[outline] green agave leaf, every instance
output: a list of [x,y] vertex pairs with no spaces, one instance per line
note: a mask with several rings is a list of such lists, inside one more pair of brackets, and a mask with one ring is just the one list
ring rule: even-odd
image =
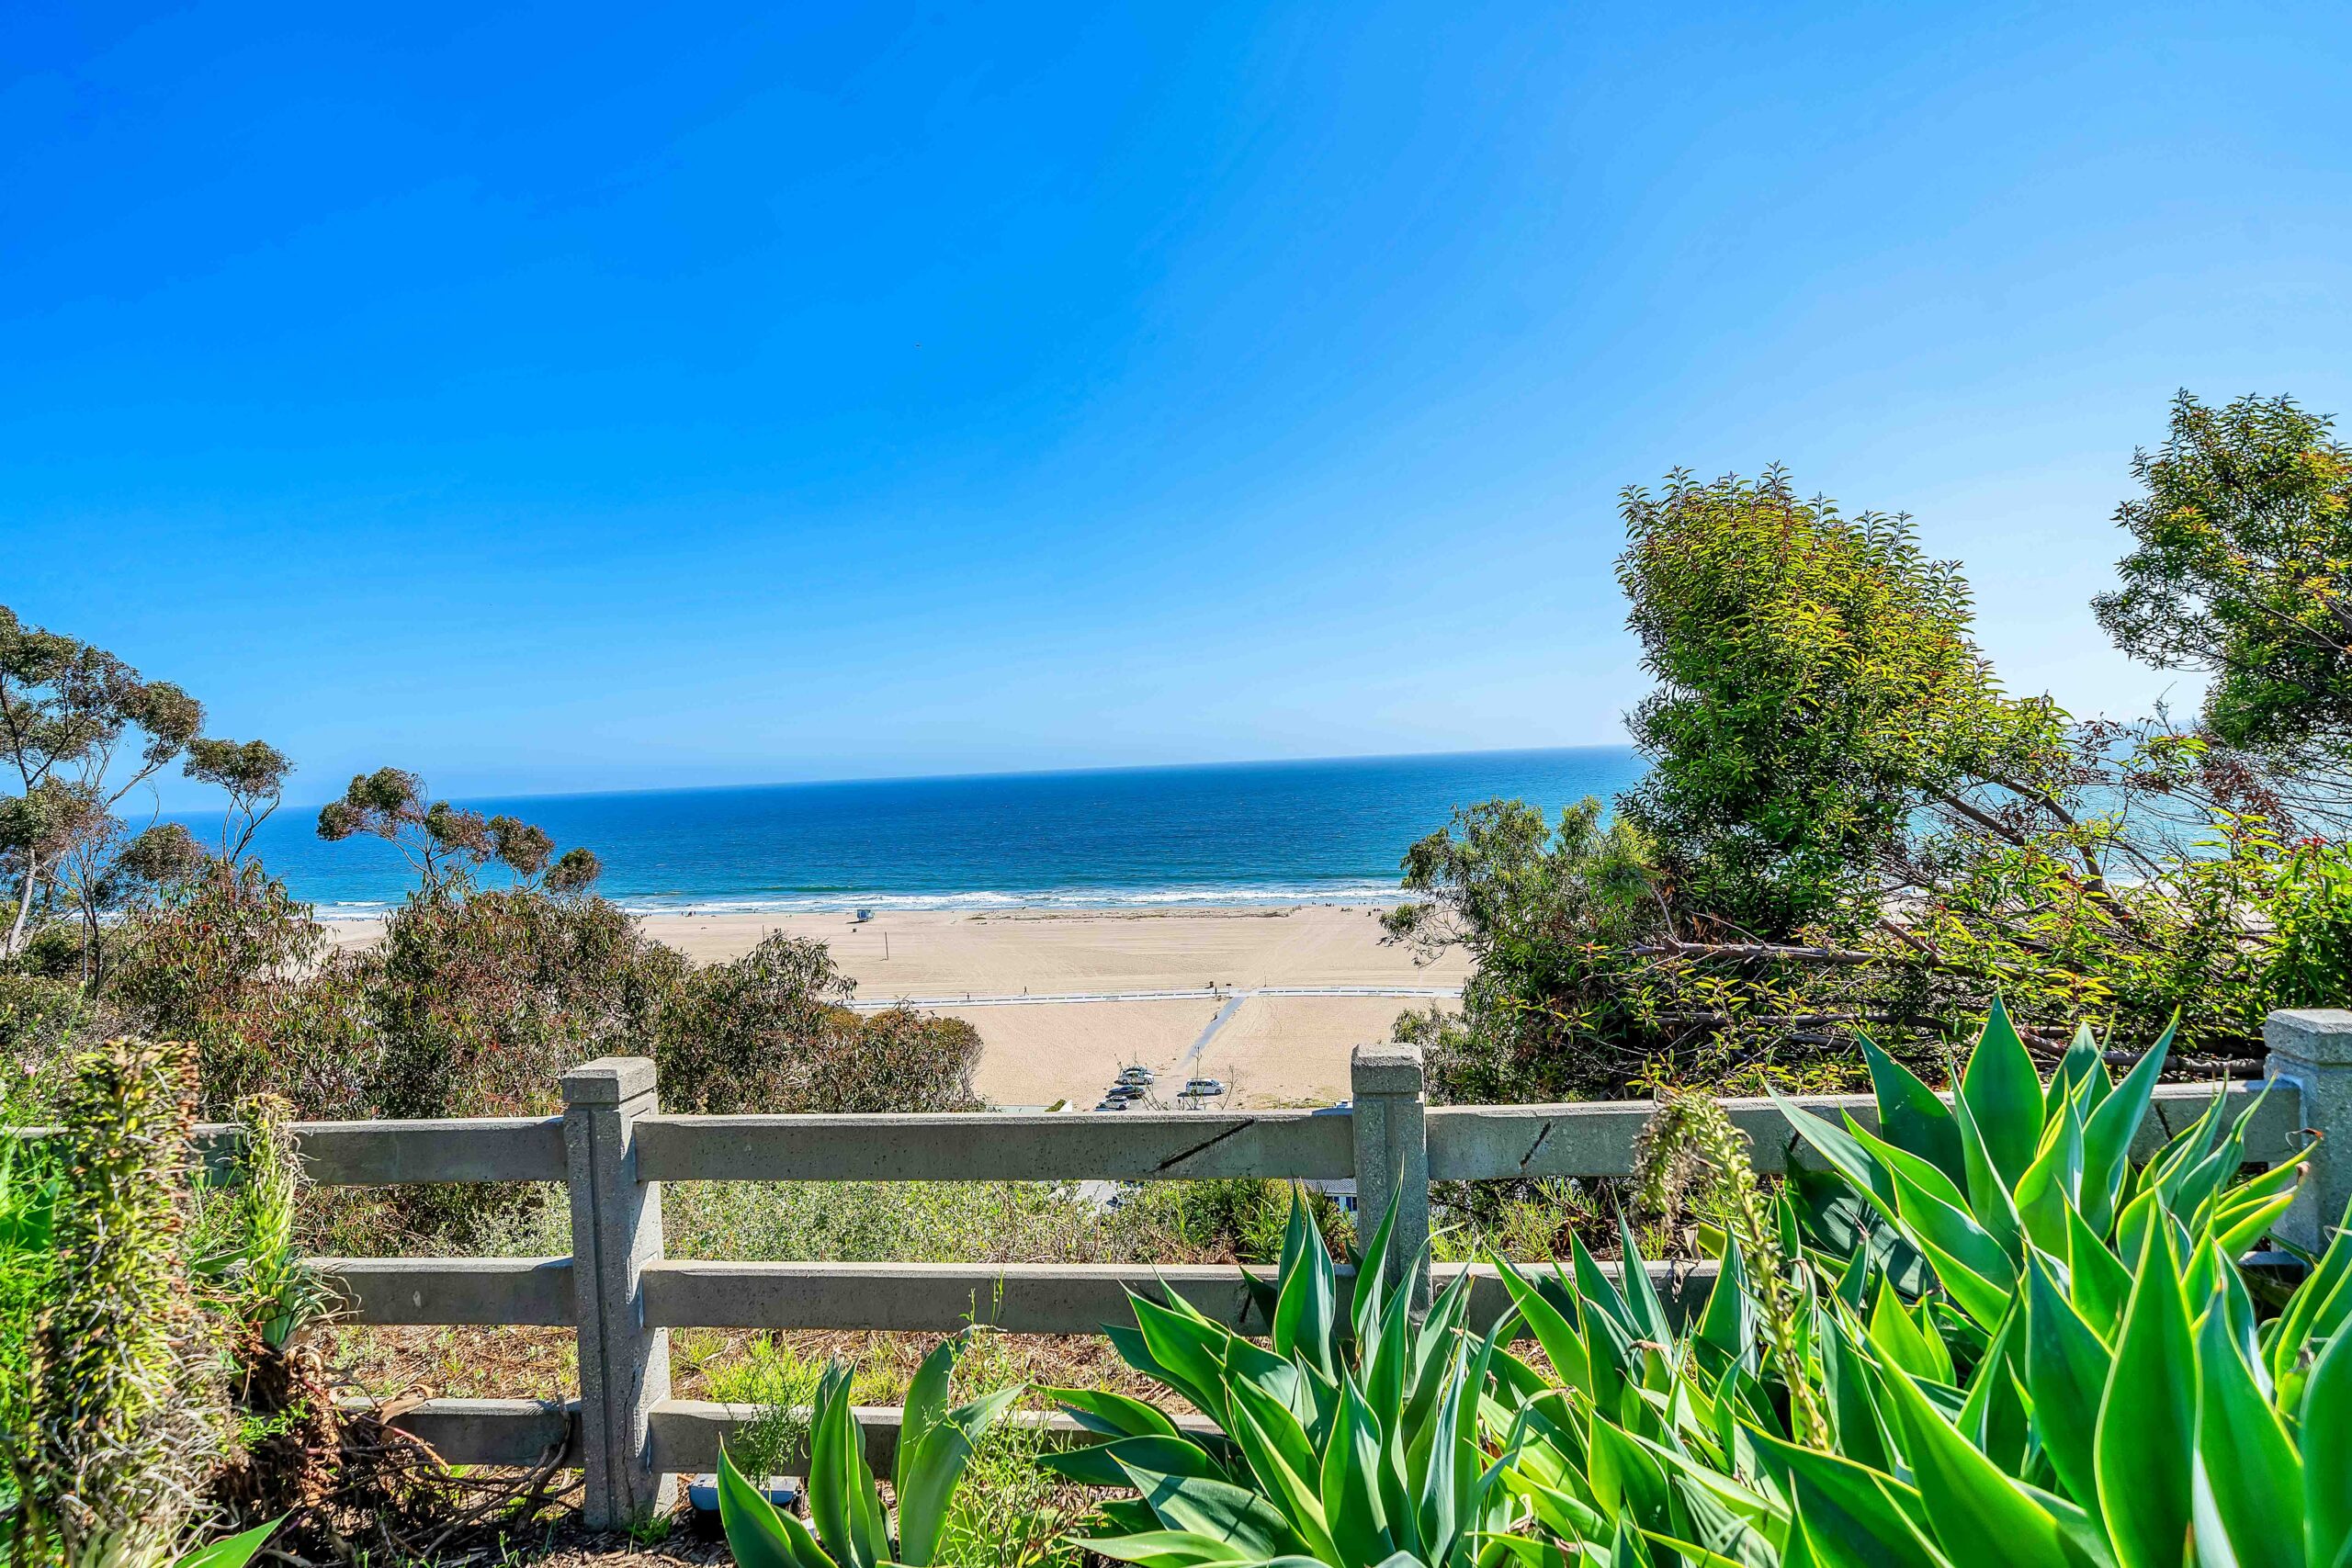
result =
[[1657,1294],[1643,1255],[1621,1209],[1616,1217],[1621,1238],[1621,1276],[1632,1326],[1638,1337],[1657,1344],[1669,1344],[1676,1338],[1674,1325]]
[[[1966,1400],[1953,1423],[1989,1460],[2009,1475],[2021,1474],[2027,1463],[2032,1438],[2030,1416],[2023,1388],[2025,1326],[2025,1309],[2015,1301],[1970,1375]],[[1931,1399],[1940,1395],[1940,1385],[1928,1384],[1925,1390]]]
[[241,1533],[210,1542],[177,1559],[176,1568],[243,1568],[261,1549],[267,1539],[284,1521],[285,1515]]
[[1645,1522],[1664,1523],[1668,1499],[1665,1470],[1645,1445],[1597,1413],[1590,1418],[1589,1475],[1595,1497],[1604,1511],[1613,1515],[1628,1513]]
[[897,1490],[899,1537],[897,1561],[912,1568],[928,1568],[947,1518],[954,1492],[984,1432],[1016,1401],[1023,1390],[1015,1385],[994,1392],[944,1415],[921,1438],[911,1462],[901,1461],[899,1472],[905,1478]]
[[1321,1498],[1340,1568],[1376,1563],[1396,1550],[1381,1483],[1382,1447],[1378,1426],[1351,1378],[1343,1377],[1339,1418],[1324,1457],[1320,1479]]
[[2000,1246],[2013,1270],[2022,1265],[2026,1233],[2007,1179],[1994,1166],[1993,1157],[1965,1096],[1954,1100],[1954,1120],[1961,1133],[1966,1178],[1965,1213]]
[[1929,1540],[1914,1516],[1925,1513],[1917,1494],[1898,1481],[1835,1455],[1803,1449],[1758,1430],[1752,1432],[1758,1450],[1777,1461],[1788,1475],[1804,1549],[1822,1568],[1953,1568],[1946,1557]]
[[1996,996],[1979,1041],[1964,1070],[1957,1099],[1965,1101],[1976,1122],[1990,1158],[2003,1182],[2013,1186],[2031,1165],[2041,1142],[2044,1120],[2043,1088],[2028,1049],[2012,1024],[2003,1001]]
[[1296,1363],[1283,1359],[1248,1339],[1237,1336],[1226,1343],[1223,1379],[1228,1393],[1236,1382],[1250,1382],[1284,1404],[1303,1425],[1313,1422],[1317,1406],[1308,1385],[1310,1376]]
[[1590,1394],[1594,1388],[1589,1359],[1582,1334],[1506,1258],[1490,1257],[1521,1316],[1524,1318],[1564,1385]]
[[1526,1502],[1540,1521],[1553,1532],[1570,1540],[1592,1540],[1608,1529],[1608,1520],[1590,1506],[1565,1491],[1548,1485],[1518,1467],[1505,1466],[1500,1472],[1504,1486]]
[[1149,1433],[1038,1453],[1035,1462],[1042,1468],[1086,1486],[1122,1487],[1127,1484],[1123,1461],[1154,1472],[1182,1476],[1229,1481],[1231,1477],[1216,1459],[1198,1444],[1177,1435]]
[[1768,1082],[1765,1091],[1799,1137],[1838,1174],[1891,1221],[1895,1218],[1894,1190],[1882,1163],[1846,1128],[1842,1128],[1782,1097]]
[[1386,1293],[1386,1267],[1404,1186],[1401,1179],[1392,1184],[1391,1198],[1375,1230],[1356,1260],[1351,1315],[1353,1337],[1359,1348],[1369,1341],[1385,1308]]
[[2041,1151],[2019,1182],[2015,1196],[2018,1213],[2034,1245],[2064,1258],[2069,1248],[2068,1208],[2078,1202],[2083,1182],[2084,1127],[2079,1105],[2069,1100],[2050,1123]]
[[1318,1228],[1311,1222],[1302,1191],[1295,1187],[1280,1270],[1281,1286],[1271,1338],[1276,1355],[1298,1359],[1329,1379],[1338,1376],[1332,1343],[1336,1307],[1336,1280],[1332,1262]]
[[1318,1490],[1322,1470],[1303,1426],[1286,1406],[1255,1385],[1243,1383],[1234,1386],[1229,1429],[1263,1489],[1283,1512],[1309,1551],[1330,1559],[1338,1556]]
[[2120,1328],[2133,1282],[2129,1269],[2088,1225],[2079,1213],[2068,1205],[2068,1300],[2103,1340],[2110,1343]]
[[1645,1529],[1641,1537],[1654,1545],[1674,1551],[1682,1562],[1697,1568],[1781,1568],[1785,1559],[1751,1530],[1739,1537],[1731,1554],[1670,1534]]
[[1963,1213],[1913,1185],[1907,1177],[1898,1172],[1894,1178],[1904,1203],[1904,1228],[1907,1238],[1928,1258],[1947,1294],[1971,1319],[1988,1330],[1998,1324],[2015,1292],[2015,1272],[1998,1244]]
[[2195,1339],[2180,1284],[2180,1265],[2168,1224],[2148,1225],[2099,1415],[2095,1441],[2095,1466],[2102,1512],[2120,1568],[2179,1568],[2190,1533],[2189,1499],[2196,1430],[2197,1383],[2183,1372],[2195,1365]]
[[[1762,1505],[1762,1500],[1749,1495],[1747,1501],[1754,1513],[1744,1514],[1727,1506],[1713,1487],[1702,1483],[1690,1473],[1679,1472],[1669,1477],[1676,1538],[1692,1542],[1712,1559],[1734,1562],[1745,1568],[1776,1568],[1779,1556],[1767,1531],[1785,1532],[1789,1516]],[[1718,1483],[1730,1484],[1725,1478],[1716,1477]]]
[[1696,1331],[1696,1344],[1713,1351],[1720,1359],[1714,1371],[1717,1376],[1724,1367],[1756,1353],[1756,1312],[1748,1294],[1744,1253],[1736,1241],[1726,1238],[1718,1274]]
[[903,1404],[902,1424],[894,1469],[894,1489],[902,1495],[909,1486],[910,1460],[924,1438],[946,1413],[953,1368],[966,1339],[960,1333],[944,1340],[925,1358],[910,1382]]
[[1867,1335],[1850,1309],[1840,1303],[1831,1330],[1821,1337],[1820,1348],[1838,1451],[1870,1468],[1892,1472],[1894,1465],[1888,1433],[1872,1392],[1872,1386],[1861,1365],[1861,1347]]
[[837,1359],[830,1366],[820,1383],[812,1427],[808,1495],[811,1518],[828,1553],[844,1568],[874,1568],[889,1554],[887,1530],[874,1478],[865,1456],[863,1436],[852,1412],[849,1396],[853,1371],[848,1362]]
[[1223,1413],[1222,1393],[1226,1342],[1234,1337],[1222,1329],[1170,1309],[1131,1292],[1128,1297],[1136,1320],[1136,1329],[1159,1376],[1200,1409],[1221,1419]]
[[2341,1313],[2331,1314],[2331,1309],[2352,1305],[2352,1295],[2345,1294],[2346,1280],[2352,1280],[2352,1205],[2346,1212],[2308,1278],[2286,1305],[2268,1347],[2268,1356],[2274,1380],[2280,1379],[2298,1362],[2307,1343],[2315,1337],[2324,1341],[2332,1331],[2326,1325],[2340,1320]]
[[2079,1117],[2086,1121],[2090,1112],[2112,1089],[2098,1043],[2087,1022],[2079,1025],[2045,1092],[2045,1122],[2056,1119],[2063,1104],[2075,1106]]
[[797,1517],[779,1510],[739,1472],[722,1448],[718,1472],[718,1491],[722,1529],[739,1568],[836,1568],[836,1564]]
[[1604,1312],[1630,1338],[1639,1332],[1633,1312],[1616,1284],[1599,1265],[1576,1232],[1570,1231],[1570,1247],[1576,1290],[1583,1304]]
[[2088,1118],[2084,1132],[2084,1180],[2079,1208],[2093,1231],[2103,1238],[2110,1232],[2121,1196],[2131,1146],[2150,1103],[2177,1025],[2177,1018]]
[[2226,1257],[2237,1258],[2267,1235],[2277,1220],[2294,1201],[2309,1167],[2301,1160],[2292,1160],[2214,1194],[2208,1213],[2201,1216],[2203,1231],[2212,1236]]
[[1279,1510],[1254,1491],[1216,1480],[1173,1475],[1130,1464],[1122,1464],[1129,1483],[1166,1529],[1198,1534],[1227,1544],[1241,1552],[1243,1561],[1273,1557],[1290,1550],[1295,1538]]
[[2338,1333],[2320,1351],[2306,1381],[2301,1403],[2301,1459],[2304,1466],[2302,1504],[2306,1556],[2310,1564],[2337,1565],[2352,1557],[2352,1333]]
[[1951,1359],[1940,1337],[1923,1331],[1904,1309],[1890,1287],[1882,1282],[1867,1326],[1869,1342],[1878,1353],[1881,1364],[1900,1368],[1924,1379],[1946,1384],[1955,1383]]
[[2282,1524],[2295,1517],[2303,1502],[2303,1465],[2285,1428],[2242,1354],[2224,1303],[2217,1296],[2198,1333],[2199,1398],[2197,1444],[2197,1533],[2200,1561],[2233,1561],[2244,1568],[2304,1568],[2303,1542]]
[[1219,1538],[1178,1530],[1159,1530],[1114,1538],[1084,1539],[1076,1543],[1098,1555],[1114,1561],[1138,1564],[1142,1568],[1191,1568],[1209,1564],[1248,1564],[1254,1561],[1246,1551]]
[[1114,1437],[1151,1435],[1176,1436],[1179,1428],[1164,1414],[1146,1401],[1102,1390],[1046,1386],[1038,1391],[1052,1399],[1081,1427],[1090,1431]]
[[2029,1268],[2026,1359],[2026,1379],[2042,1446],[2061,1483],[2076,1502],[2095,1511],[2098,1506],[2096,1451],[2098,1416],[2114,1359],[2106,1343],[2066,1298],[2038,1257]]
[[1939,1547],[1959,1563],[2010,1563],[2018,1568],[2086,1568],[2079,1550],[2050,1512],[2032,1500],[1930,1405],[1908,1373],[1893,1368],[1886,1382],[1905,1437],[1905,1448],[1917,1485]]
[[1857,1034],[1870,1072],[1878,1108],[1881,1134],[1889,1143],[1937,1166],[1956,1182],[1966,1179],[1959,1129],[1950,1106],[1905,1066],[1893,1059],[1866,1034]]

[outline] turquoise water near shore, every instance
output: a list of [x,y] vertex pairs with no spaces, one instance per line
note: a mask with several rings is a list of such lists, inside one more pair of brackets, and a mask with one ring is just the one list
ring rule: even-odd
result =
[[[1493,797],[1520,797],[1553,812],[1590,794],[1607,800],[1643,773],[1630,748],[1595,748],[811,784],[469,801],[476,809],[510,812],[548,829],[560,845],[593,848],[606,866],[600,891],[631,909],[782,912],[868,907],[893,908],[1306,902],[1385,897],[1396,890],[1399,860],[1412,840],[1445,823],[1454,807]],[[397,852],[377,840],[328,843],[314,837],[315,808],[288,807],[266,825],[256,844],[268,866],[325,915],[371,913],[399,900],[413,879]]]

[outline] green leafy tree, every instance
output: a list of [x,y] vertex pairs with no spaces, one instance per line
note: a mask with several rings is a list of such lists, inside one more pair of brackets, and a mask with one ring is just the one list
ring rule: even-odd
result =
[[84,972],[93,970],[101,915],[126,889],[176,859],[177,837],[168,826],[134,834],[117,809],[182,751],[203,723],[200,704],[168,682],[148,681],[116,655],[70,637],[27,626],[0,605],[0,778],[13,775],[0,803],[0,867],[15,883],[14,912],[0,933],[0,960],[22,953],[46,901],[62,901],[80,917]]
[[2204,709],[2205,726],[2224,745],[2293,753],[2314,749],[2341,761],[2352,741],[2352,452],[2333,438],[2331,419],[2307,412],[2288,398],[2245,397],[2216,411],[2184,390],[2174,401],[2167,441],[2154,453],[2137,452],[2132,467],[2143,491],[2115,513],[2136,545],[2119,566],[2123,586],[2094,601],[2099,622],[2125,652],[2158,667],[2203,671],[2212,677]]
[[1851,932],[1877,918],[1882,867],[1922,799],[1948,796],[1956,782],[2046,749],[2059,728],[2053,709],[2004,696],[1973,638],[1970,592],[1955,564],[1927,557],[1905,518],[1867,513],[1849,520],[1827,499],[1800,500],[1782,469],[1751,482],[1735,476],[1702,484],[1678,470],[1658,495],[1629,488],[1622,507],[1630,542],[1618,568],[1645,663],[1661,686],[1633,713],[1629,727],[1653,771],[1620,807],[1652,842],[1679,902],[1720,932],[1781,942],[1814,926]]
[[353,778],[344,796],[321,809],[318,836],[334,842],[366,834],[392,843],[417,872],[424,894],[433,897],[469,886],[469,872],[496,863],[510,874],[518,886],[564,894],[586,891],[602,873],[594,853],[580,847],[556,857],[552,840],[543,829],[507,815],[487,817],[444,800],[430,800],[422,776],[404,770],[388,767]]

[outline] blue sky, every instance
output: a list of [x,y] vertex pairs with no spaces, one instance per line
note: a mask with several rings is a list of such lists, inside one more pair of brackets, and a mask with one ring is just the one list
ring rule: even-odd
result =
[[1643,686],[1611,576],[1621,485],[1781,462],[1851,507],[1912,511],[1929,547],[1966,561],[2009,683],[2115,713],[2194,689],[2108,651],[2085,603],[2109,579],[2131,448],[2158,440],[2171,393],[2285,392],[2352,414],[2352,24],[2339,5],[993,6],[16,6],[0,65],[0,602],[190,687],[223,734],[268,737],[296,755],[305,800],[388,761],[457,794],[1615,741]]

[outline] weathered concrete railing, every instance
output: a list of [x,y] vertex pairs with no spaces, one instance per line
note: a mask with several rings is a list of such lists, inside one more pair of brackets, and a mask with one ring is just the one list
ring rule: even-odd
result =
[[[321,1258],[352,1323],[570,1325],[579,1334],[580,1400],[431,1400],[397,1419],[454,1462],[535,1463],[563,1444],[586,1474],[585,1515],[592,1527],[620,1524],[669,1504],[677,1474],[712,1467],[723,1438],[753,1411],[669,1396],[668,1330],[683,1326],[948,1332],[975,1320],[1025,1333],[1086,1333],[1126,1318],[1125,1292],[1176,1292],[1222,1322],[1262,1329],[1238,1267],[922,1265],[683,1260],[664,1256],[661,1190],[669,1181],[1354,1179],[1367,1229],[1398,1193],[1400,1255],[1410,1256],[1430,1233],[1430,1181],[1627,1176],[1648,1102],[1428,1108],[1418,1052],[1387,1044],[1355,1052],[1351,1107],[1329,1111],[857,1116],[672,1116],[660,1113],[650,1060],[608,1057],[565,1074],[563,1115],[538,1119],[299,1124],[293,1130],[311,1179],[334,1185],[549,1180],[568,1186],[573,1251],[563,1258]],[[2276,1013],[2269,1021],[2270,1082],[2221,1088],[2233,1102],[2263,1097],[2245,1147],[2249,1163],[2271,1164],[2300,1148],[2305,1125],[2352,1130],[2352,1012]],[[2307,1194],[2282,1229],[2304,1246],[2352,1199],[2352,1159],[2321,1144]],[[1764,1172],[1781,1170],[1791,1137],[1769,1100],[1726,1100]],[[2161,1087],[2143,1142],[2152,1146],[2207,1109],[2214,1086]],[[885,1463],[897,1438],[897,1410],[861,1410],[870,1456]],[[1492,1324],[1508,1304],[1492,1275],[1473,1268],[1473,1321]],[[1807,1097],[1809,1108],[1876,1124],[1870,1098]],[[1653,1282],[1671,1299],[1701,1274],[1657,1265]],[[1437,1265],[1412,1283],[1422,1299],[1465,1266]],[[216,1127],[205,1136],[226,1148],[237,1130]]]

